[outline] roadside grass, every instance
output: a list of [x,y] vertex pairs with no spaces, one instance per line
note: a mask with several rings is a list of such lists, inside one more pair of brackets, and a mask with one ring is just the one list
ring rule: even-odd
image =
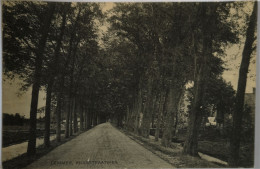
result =
[[[213,127],[208,127],[201,131],[200,134],[198,144],[198,151],[200,152],[211,156],[227,162],[229,157],[229,137],[227,133],[223,135],[220,134],[220,131]],[[245,139],[242,139],[240,147],[240,165],[241,167],[250,168],[254,166],[254,141],[245,141]],[[178,142],[184,142],[186,138],[187,132],[188,131],[182,131],[177,134],[177,135],[173,140],[173,142],[177,141]]]
[[[223,142],[217,141],[199,141],[198,150],[201,152],[206,154],[220,159],[220,160],[227,161],[229,153],[229,143],[222,141]],[[254,165],[254,145],[253,143],[251,144],[241,144],[240,153],[240,166],[247,168],[252,168]]]
[[2,146],[5,147],[12,145],[21,143],[27,140],[28,140],[29,136],[29,132],[23,132],[19,131],[11,132],[7,131],[3,131],[2,134]]
[[228,144],[225,142],[221,142],[205,141],[199,141],[198,144],[198,149],[199,151],[208,155],[213,156],[222,160],[226,161],[228,158]]
[[[154,153],[167,161],[176,167],[181,168],[194,168],[192,167],[201,168],[228,168],[229,166],[218,163],[212,162],[207,161],[198,157],[194,157],[182,154],[183,149],[181,145],[185,139],[186,133],[181,133],[174,138],[170,148],[161,147],[160,142],[155,142],[154,137],[150,135],[149,139],[144,138],[131,132],[129,132],[123,129],[119,129],[124,133],[129,136],[129,137]],[[229,151],[229,143],[227,138],[223,138],[217,135],[211,130],[204,133],[204,135],[200,136],[199,141],[198,148],[199,152],[219,159],[226,162],[228,161]],[[240,151],[240,166],[246,168],[252,168],[254,165],[254,144],[253,142],[250,144],[242,141]]]
[[27,154],[25,153],[17,157],[7,161],[3,162],[2,163],[3,168],[6,169],[19,169],[23,168],[27,166],[33,162],[47,154],[54,149],[59,146],[73,139],[86,131],[82,131],[84,132],[80,132],[76,133],[70,137],[68,138],[63,137],[61,138],[61,142],[57,142],[56,139],[51,141],[50,142],[50,147],[47,148],[43,146],[45,145],[40,145],[36,150],[36,154],[32,157],[27,156]]
[[153,137],[148,138],[144,138],[135,134],[121,129],[120,131],[124,133],[130,138],[143,146],[155,154],[171,164],[175,167],[180,168],[219,168],[228,167],[223,165],[213,163],[202,159],[198,157],[189,156],[182,153],[182,149],[181,143],[172,143],[170,147],[166,148],[162,146],[161,146],[159,140],[157,143],[153,138]]

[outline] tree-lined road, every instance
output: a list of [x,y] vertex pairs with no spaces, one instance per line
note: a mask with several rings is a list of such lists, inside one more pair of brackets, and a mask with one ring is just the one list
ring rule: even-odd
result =
[[26,168],[31,169],[35,169],[60,168],[126,168],[173,168],[173,166],[168,163],[155,155],[137,143],[132,140],[116,129],[109,123],[103,123],[88,131],[80,135],[74,139],[58,147],[51,152],[46,155],[33,163]]
[[[124,127],[128,130],[137,132],[140,137],[149,138],[151,126],[155,129],[155,140],[164,147],[170,147],[173,136],[184,141],[182,153],[196,157],[202,146],[204,151],[216,156],[226,157],[230,167],[253,167],[253,155],[249,155],[254,148],[254,109],[254,99],[246,99],[245,94],[248,79],[253,82],[255,78],[256,71],[250,67],[255,67],[256,54],[257,1],[210,3],[95,3],[48,2],[5,1],[3,5],[3,80],[22,80],[16,87],[23,92],[31,90],[30,111],[17,111],[21,113],[31,112],[29,120],[24,119],[25,125],[29,125],[29,131],[27,151],[27,158],[36,156],[36,140],[39,126],[44,126],[44,147],[51,147],[50,134],[51,128],[55,126],[57,142],[61,142],[61,129],[64,121],[65,135],[66,139],[80,131],[85,131],[108,120],[120,127]],[[77,168],[128,167],[164,167],[153,155],[132,141],[108,124],[103,124],[87,132],[70,142],[60,147],[38,162],[32,165],[31,168],[71,168],[73,164]],[[46,98],[44,118],[37,120],[39,92],[45,88]],[[199,133],[204,125],[204,120],[210,115],[214,115],[217,126],[208,128]],[[238,70],[237,73],[233,72],[238,82],[233,84],[234,78],[227,75],[226,69]],[[16,104],[3,97],[3,102],[6,108]],[[234,63],[234,54],[240,56],[241,60],[240,67]],[[4,119],[5,125],[19,125],[13,120],[9,120]],[[209,147],[199,143],[200,138],[210,142]],[[3,112],[11,114],[17,113],[3,108]],[[188,129],[179,135],[175,132],[184,128]],[[212,146],[215,140],[219,141],[219,146]],[[4,134],[4,142],[9,139],[9,135]],[[201,167],[195,161],[193,167]],[[230,136],[229,143],[224,139]],[[27,98],[22,103],[29,103]],[[220,145],[224,152],[219,152]],[[241,42],[244,48],[240,50]],[[250,86],[256,86],[254,81]]]

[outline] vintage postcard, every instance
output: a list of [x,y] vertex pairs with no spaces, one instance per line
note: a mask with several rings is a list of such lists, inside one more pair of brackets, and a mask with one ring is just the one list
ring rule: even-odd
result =
[[217,168],[256,167],[255,158],[255,118],[256,102],[257,22],[257,1],[238,1],[184,2],[180,1],[164,2],[82,2],[20,1],[5,1],[1,3],[2,13],[2,162],[2,168],[7,169],[42,169],[51,168],[56,169],[103,168]]

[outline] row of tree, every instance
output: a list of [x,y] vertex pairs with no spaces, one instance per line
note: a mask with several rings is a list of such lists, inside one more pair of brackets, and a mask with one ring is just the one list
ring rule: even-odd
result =
[[[238,9],[251,2],[185,3],[116,3],[115,7],[103,14],[99,3],[78,3],[24,2],[4,2],[3,7],[3,42],[4,72],[7,77],[14,78],[17,74],[24,83],[20,90],[26,90],[32,85],[32,95],[30,115],[30,135],[27,153],[33,156],[36,152],[36,117],[39,91],[42,87],[46,92],[45,133],[45,146],[50,146],[50,117],[51,107],[55,106],[57,142],[61,140],[61,121],[64,117],[66,121],[65,138],[78,131],[77,117],[80,117],[80,130],[82,131],[109,119],[115,120],[117,124],[144,137],[149,137],[151,124],[156,127],[155,138],[158,141],[161,129],[163,134],[161,144],[166,147],[170,146],[171,140],[176,132],[181,120],[180,117],[185,115],[181,108],[184,96],[189,98],[190,104],[188,111],[188,134],[184,146],[184,153],[196,156],[198,152],[198,139],[199,129],[210,111],[215,110],[222,114],[233,112],[233,129],[231,143],[230,165],[234,166],[238,165],[239,135],[243,110],[243,102],[247,72],[255,38],[256,16],[256,2],[245,35],[236,21],[240,18]],[[245,48],[240,72],[239,85],[236,96],[232,86],[224,81],[222,77],[226,46],[239,42],[239,36],[246,36]],[[103,22],[108,27],[108,31],[102,35],[99,28]]]
[[[172,140],[177,130],[178,121],[181,111],[181,104],[188,91],[190,103],[188,122],[188,134],[184,146],[183,152],[194,156],[198,156],[198,137],[200,129],[211,111],[217,111],[222,120],[225,113],[233,114],[232,136],[230,142],[230,154],[229,165],[234,166],[239,165],[239,150],[241,125],[246,79],[251,54],[254,50],[253,44],[255,35],[256,23],[256,2],[249,23],[246,34],[243,34],[244,29],[239,26],[235,19],[241,19],[237,13],[232,12],[242,8],[248,3],[226,2],[216,3],[136,3],[118,4],[112,9],[112,13],[108,20],[111,25],[108,34],[104,39],[107,51],[113,58],[111,65],[114,80],[112,82],[115,94],[122,93],[120,97],[115,95],[116,103],[124,102],[114,112],[120,126],[123,121],[126,129],[147,138],[149,137],[151,124],[156,124],[155,140],[157,140],[162,129],[162,137],[161,144],[166,147],[170,146]],[[231,85],[223,80],[222,75],[224,67],[225,48],[231,44],[237,44],[241,36],[246,38],[245,47],[240,71],[239,88],[236,95]],[[187,91],[188,86],[193,86]]]
[[28,119],[26,119],[18,113],[14,114],[16,115],[11,114],[3,113],[3,125],[6,126],[10,126],[8,125],[15,126],[22,126],[28,122]]
[[[3,41],[4,73],[9,78],[13,78],[17,75],[24,81],[21,90],[26,90],[32,85],[32,93],[30,115],[30,135],[27,152],[29,156],[36,154],[36,120],[39,91],[42,89],[46,91],[45,128],[45,132],[44,143],[46,147],[50,146],[50,116],[53,105],[55,108],[56,126],[57,142],[61,141],[61,122],[65,116],[66,124],[65,137],[67,138],[78,131],[78,126],[77,118],[80,117],[80,125],[79,127],[81,131],[97,124],[100,120],[104,121],[106,114],[103,109],[97,109],[103,105],[105,100],[101,99],[106,79],[104,75],[101,55],[98,44],[98,27],[102,21],[101,19],[102,13],[98,4],[94,3],[65,3],[22,1],[24,2],[5,2],[3,5]],[[104,113],[102,117],[98,114]]]

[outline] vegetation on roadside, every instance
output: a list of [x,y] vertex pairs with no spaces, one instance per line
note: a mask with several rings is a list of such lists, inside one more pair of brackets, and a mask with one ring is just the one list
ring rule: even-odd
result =
[[19,169],[23,168],[27,166],[38,159],[42,157],[57,147],[71,140],[81,134],[83,132],[79,132],[73,135],[73,136],[69,138],[65,138],[63,137],[62,141],[58,142],[56,139],[51,141],[50,140],[50,145],[47,149],[44,145],[42,145],[36,148],[37,153],[33,156],[28,156],[26,153],[22,154],[19,156],[7,161],[3,162],[2,163],[3,168],[6,169]]
[[172,143],[168,148],[164,147],[159,143],[152,138],[145,138],[126,131],[124,131],[120,130],[123,132],[127,135],[132,139],[146,148],[161,158],[165,160],[177,168],[194,168],[192,167],[201,168],[217,168],[226,167],[222,165],[209,162],[198,157],[195,157],[188,155],[183,154],[183,147],[178,143]]
[[[29,131],[3,131],[2,134],[2,147],[6,147],[14,144],[17,144],[27,141],[29,137]],[[38,131],[37,134],[37,138],[45,136],[44,135],[44,131]]]

